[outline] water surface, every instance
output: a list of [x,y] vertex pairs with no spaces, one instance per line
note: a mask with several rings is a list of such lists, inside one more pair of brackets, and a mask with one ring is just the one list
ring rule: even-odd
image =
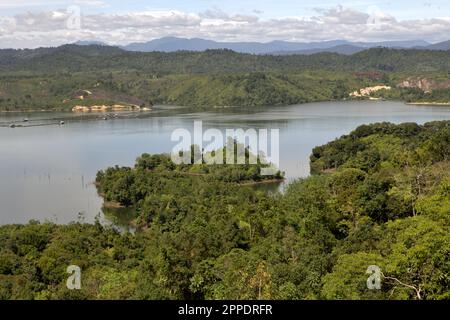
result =
[[[424,123],[428,121],[450,119],[450,106],[411,106],[400,102],[378,101],[361,101],[357,102],[337,102],[315,103],[282,107],[248,108],[230,108],[196,112],[191,109],[157,106],[154,111],[147,113],[121,113],[115,118],[111,115],[107,121],[102,120],[103,115],[81,115],[65,113],[0,114],[0,224],[25,223],[32,219],[54,221],[60,223],[75,221],[81,216],[86,222],[92,222],[98,214],[102,217],[102,199],[98,196],[93,182],[97,171],[113,165],[129,166],[134,164],[136,157],[144,152],[151,153],[169,152],[175,144],[169,140],[172,130],[179,128],[192,129],[194,120],[202,120],[205,129],[212,127],[221,129],[252,128],[280,128],[280,165],[289,180],[309,175],[309,156],[313,147],[327,142],[349,132],[359,125],[383,121]],[[25,127],[8,128],[12,122]],[[58,125],[61,120],[65,121],[64,125]]]

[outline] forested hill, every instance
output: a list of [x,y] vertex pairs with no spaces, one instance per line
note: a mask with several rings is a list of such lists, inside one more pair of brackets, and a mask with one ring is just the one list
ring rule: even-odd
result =
[[236,72],[298,71],[306,69],[321,69],[337,71],[349,71],[424,72],[450,70],[450,51],[439,51],[404,49],[373,48],[349,56],[332,53],[321,53],[310,55],[290,55],[286,56],[256,55],[238,53],[228,50],[207,50],[203,52],[196,52],[182,51],[170,53],[156,52],[147,53],[137,52],[127,52],[115,47],[91,45],[87,46],[65,45],[60,47],[18,50],[0,50],[0,67],[2,71],[30,71],[47,72],[106,70],[136,70],[147,72],[166,74]]
[[[47,110],[70,110],[75,106],[122,105],[146,107],[156,104],[181,105],[208,108],[219,106],[251,106],[284,105],[320,101],[341,100],[350,98],[350,93],[368,86],[388,85],[394,90],[377,92],[377,97],[409,101],[427,101],[448,103],[450,99],[450,51],[412,50],[403,50],[376,48],[357,53],[351,56],[328,53],[280,56],[244,54],[226,50],[209,50],[202,52],[183,51],[170,53],[156,52],[146,53],[125,51],[115,47],[92,45],[88,46],[66,45],[61,47],[18,50],[0,50],[0,111]],[[407,88],[397,86],[406,81]]]

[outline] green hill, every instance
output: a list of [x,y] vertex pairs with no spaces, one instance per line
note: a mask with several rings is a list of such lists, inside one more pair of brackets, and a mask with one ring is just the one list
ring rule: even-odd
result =
[[[116,96],[128,96],[127,100],[141,101],[146,105],[157,103],[207,107],[220,106],[257,106],[299,103],[347,98],[349,93],[365,86],[384,84],[395,85],[411,76],[426,77],[433,79],[447,78],[450,71],[450,51],[400,50],[380,48],[366,50],[350,56],[331,53],[279,56],[242,54],[227,50],[208,50],[204,52],[145,53],[124,51],[116,47],[66,45],[61,47],[19,50],[0,50],[0,110],[53,109],[68,110],[76,104],[83,105],[99,103],[120,103]],[[412,101],[450,101],[450,92],[448,86],[435,93],[425,97],[422,90],[409,89],[395,90],[386,97]],[[104,99],[66,102],[78,89],[111,94]]]

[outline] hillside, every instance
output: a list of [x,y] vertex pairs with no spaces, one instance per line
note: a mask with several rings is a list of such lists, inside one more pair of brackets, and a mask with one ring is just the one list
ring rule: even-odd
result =
[[[402,50],[376,48],[363,51],[350,55],[341,55],[334,53],[321,53],[306,55],[288,55],[282,56],[242,54],[227,50],[209,50],[202,52],[178,52],[170,53],[154,52],[148,53],[124,51],[118,48],[101,45],[67,45],[62,47],[19,50],[0,50],[0,111],[27,110],[69,110],[75,105],[116,104],[131,104],[146,106],[159,103],[202,107],[283,105],[316,101],[339,100],[348,98],[350,93],[363,87],[374,85],[389,85],[394,87],[413,76],[431,78],[430,83],[437,83],[433,78],[444,84],[450,70],[450,51]],[[398,88],[385,97],[410,101],[450,101],[450,92],[448,86],[438,85],[439,93],[426,94],[420,87]],[[76,101],[71,98],[79,90],[88,90],[94,93],[92,97],[83,101]]]
[[208,50],[201,52],[180,51],[167,53],[159,52],[128,52],[115,47],[90,45],[90,46],[67,45],[55,48],[48,48],[17,50],[0,50],[0,69],[4,72],[12,71],[37,72],[49,73],[71,71],[87,71],[138,70],[144,72],[167,74],[238,72],[297,71],[308,69],[320,69],[336,71],[364,71],[417,72],[443,71],[450,70],[450,52],[412,49],[398,49],[376,48],[370,49],[350,55],[341,55],[334,53],[320,53],[309,55],[294,55],[280,56],[243,54],[228,50]]
[[366,48],[354,46],[353,45],[343,44],[344,45],[339,45],[332,47],[324,49],[318,48],[320,49],[312,48],[314,49],[309,49],[294,51],[283,51],[273,52],[269,54],[278,55],[287,55],[302,54],[306,55],[315,54],[323,52],[335,53],[340,54],[347,55],[351,55],[356,53],[362,51],[366,50]]

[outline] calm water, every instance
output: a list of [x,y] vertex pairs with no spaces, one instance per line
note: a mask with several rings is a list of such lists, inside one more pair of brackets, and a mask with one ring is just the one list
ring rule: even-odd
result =
[[[411,106],[396,102],[378,101],[340,102],[316,103],[283,107],[271,107],[252,109],[233,108],[208,112],[197,112],[184,108],[158,107],[148,114],[120,114],[118,119],[102,120],[97,116],[81,116],[69,113],[0,114],[0,224],[24,223],[32,219],[53,221],[63,223],[77,220],[80,212],[86,222],[92,222],[101,212],[102,200],[97,194],[93,183],[97,171],[112,165],[133,165],[135,158],[144,152],[153,153],[169,152],[175,144],[170,141],[170,135],[175,128],[192,128],[194,120],[203,120],[203,127],[228,128],[280,128],[280,150],[281,170],[285,171],[288,180],[309,175],[309,156],[313,147],[325,143],[351,131],[360,124],[387,121],[396,123],[405,122],[423,123],[428,121],[450,119],[450,107]],[[29,127],[8,128],[12,121]],[[62,118],[66,121],[64,126],[57,125]],[[25,116],[30,121],[20,123]]]

